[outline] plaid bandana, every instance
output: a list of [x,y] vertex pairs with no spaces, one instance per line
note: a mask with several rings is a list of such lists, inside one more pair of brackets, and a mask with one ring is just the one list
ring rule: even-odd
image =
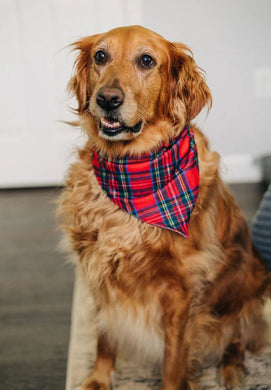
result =
[[176,232],[189,239],[188,230],[189,220],[198,196],[199,186],[199,171],[196,146],[192,129],[187,126],[173,142],[163,146],[159,151],[137,157],[126,157],[122,159],[110,160],[103,156],[99,155],[98,151],[93,150],[93,167],[98,182],[108,196],[119,208],[147,223]]

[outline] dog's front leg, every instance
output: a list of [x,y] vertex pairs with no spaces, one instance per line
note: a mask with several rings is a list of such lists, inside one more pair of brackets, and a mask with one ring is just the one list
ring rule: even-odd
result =
[[86,379],[82,385],[82,390],[109,390],[111,383],[111,377],[115,367],[116,352],[114,348],[108,343],[106,335],[99,335],[97,345],[97,356],[95,366],[90,376]]
[[188,320],[189,304],[189,300],[184,298],[183,294],[171,290],[166,293],[162,300],[163,318],[165,337],[165,345],[162,378],[162,390],[185,390],[190,389],[187,376],[188,370],[188,343],[186,337],[186,329]]

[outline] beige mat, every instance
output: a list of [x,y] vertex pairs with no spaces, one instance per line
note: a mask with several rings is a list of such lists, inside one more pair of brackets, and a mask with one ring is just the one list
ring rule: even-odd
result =
[[[68,361],[66,390],[80,390],[80,384],[88,375],[94,363],[96,339],[92,308],[93,306],[91,298],[78,270],[77,269],[75,283],[72,316],[72,323]],[[160,371],[156,368],[142,367],[130,362],[119,361],[117,367],[114,382],[114,388],[120,390],[145,390],[149,389],[158,390],[161,386]],[[246,364],[249,374],[246,379],[246,383],[242,390],[271,390],[271,339],[269,345],[260,357],[253,357],[247,354],[246,357]],[[202,389],[224,389],[216,384],[216,370],[213,368],[209,368],[204,371],[204,376],[202,379]],[[271,327],[271,303],[270,300],[265,310]]]

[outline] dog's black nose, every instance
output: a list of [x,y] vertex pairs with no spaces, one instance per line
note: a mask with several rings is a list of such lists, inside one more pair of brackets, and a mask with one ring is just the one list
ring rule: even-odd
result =
[[97,104],[104,110],[108,112],[113,110],[117,108],[123,103],[124,99],[124,94],[122,90],[123,89],[118,88],[102,87],[102,89],[101,87],[97,93],[96,98],[96,100]]

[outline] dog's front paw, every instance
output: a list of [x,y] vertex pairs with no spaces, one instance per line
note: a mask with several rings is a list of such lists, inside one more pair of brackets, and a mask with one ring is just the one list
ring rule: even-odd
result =
[[90,375],[82,384],[80,390],[110,390],[111,388],[111,378],[103,378],[98,375]]
[[93,378],[89,378],[85,380],[81,386],[81,390],[110,390],[110,385],[102,382],[99,380]]
[[82,390],[109,390],[110,388],[110,386],[109,386],[104,383],[102,383],[98,381],[93,379],[94,380],[88,380],[83,383],[81,387]]
[[246,374],[244,365],[242,364],[234,365],[228,364],[230,365],[223,365],[220,370],[220,383],[228,389],[229,389],[233,388],[237,386],[238,387],[242,386],[244,384],[245,374]]

